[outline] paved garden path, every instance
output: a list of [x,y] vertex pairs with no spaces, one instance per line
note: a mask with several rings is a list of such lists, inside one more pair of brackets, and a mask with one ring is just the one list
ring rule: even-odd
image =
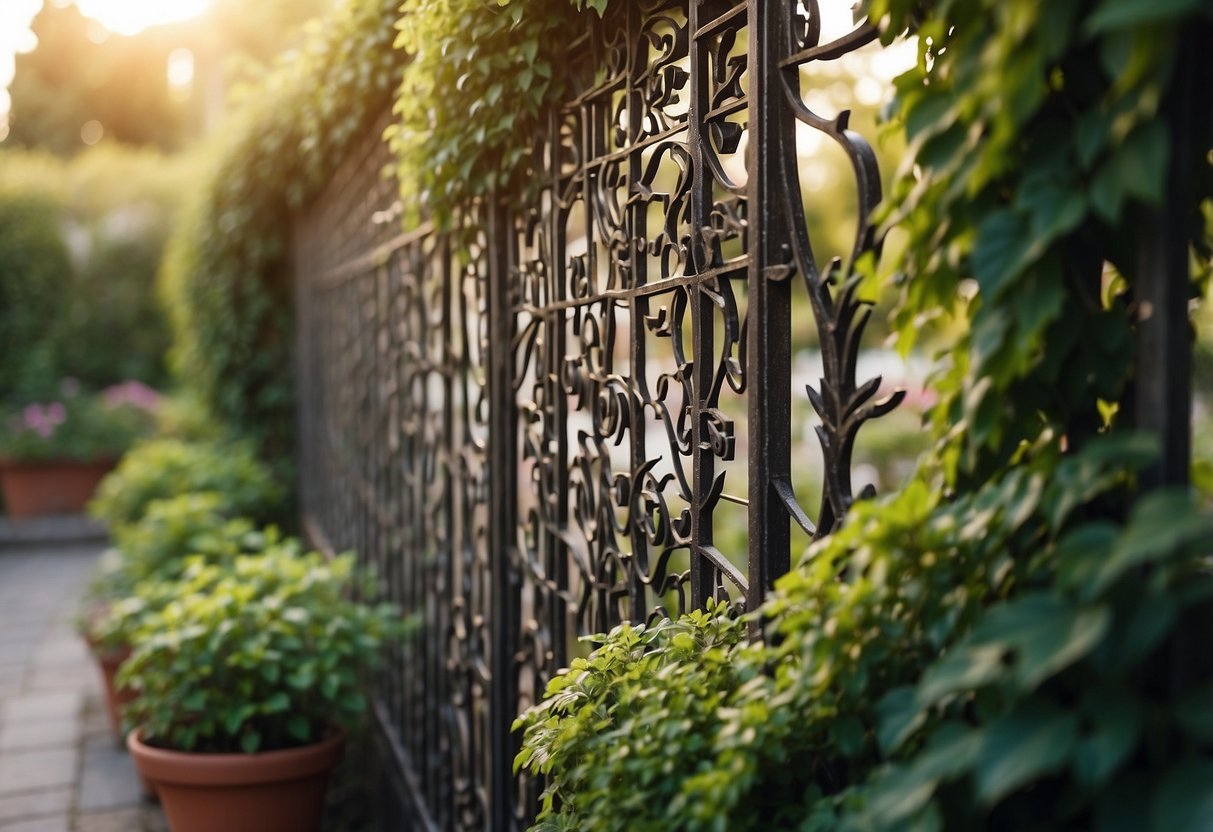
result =
[[160,811],[143,802],[137,777],[128,755],[115,745],[104,716],[98,673],[72,623],[82,591],[102,547],[98,545],[64,543],[53,546],[0,545],[0,832],[163,832],[166,828]]

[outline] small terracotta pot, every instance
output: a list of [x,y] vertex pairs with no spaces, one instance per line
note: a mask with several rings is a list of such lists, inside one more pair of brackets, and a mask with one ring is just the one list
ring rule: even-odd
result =
[[343,754],[346,734],[337,730],[321,742],[300,748],[249,754],[217,754],[182,752],[151,747],[141,742],[139,730],[128,735],[127,746],[141,775],[154,784],[172,832],[320,832],[328,776]]
[[35,462],[19,462],[0,459],[0,486],[3,490],[5,509],[10,518],[17,520],[56,514],[76,514],[82,512],[102,479],[116,465],[116,458],[107,458],[90,461],[76,461],[70,460]]

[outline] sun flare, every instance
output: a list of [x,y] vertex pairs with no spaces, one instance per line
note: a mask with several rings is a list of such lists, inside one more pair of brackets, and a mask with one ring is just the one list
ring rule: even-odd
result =
[[133,35],[150,26],[186,20],[202,13],[212,4],[210,0],[75,0],[82,14],[99,22],[112,32],[124,35]]

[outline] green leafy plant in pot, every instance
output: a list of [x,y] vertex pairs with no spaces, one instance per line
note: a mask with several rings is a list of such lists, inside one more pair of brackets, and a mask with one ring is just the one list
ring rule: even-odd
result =
[[319,828],[328,773],[342,755],[346,726],[363,715],[368,704],[360,689],[360,673],[377,665],[384,641],[402,636],[409,629],[394,606],[362,603],[351,597],[355,589],[370,594],[370,580],[358,572],[351,554],[328,560],[316,553],[300,554],[295,541],[286,541],[225,564],[191,562],[176,589],[176,597],[142,621],[133,652],[118,674],[118,682],[137,691],[124,713],[133,729],[127,743],[141,774],[156,787],[173,832],[240,832],[308,832]]
[[79,627],[101,671],[108,714],[116,742],[126,741],[121,729],[119,707],[133,697],[133,692],[115,685],[116,671],[131,653],[131,646],[146,617],[159,612],[178,593],[177,584],[188,566],[196,561],[225,564],[240,555],[259,551],[280,541],[276,529],[256,530],[248,519],[228,519],[229,508],[223,495],[204,491],[152,502],[139,523],[121,526],[115,531],[115,548],[108,551],[85,597]]

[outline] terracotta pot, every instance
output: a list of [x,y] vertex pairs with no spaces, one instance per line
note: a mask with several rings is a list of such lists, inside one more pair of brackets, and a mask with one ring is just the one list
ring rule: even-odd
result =
[[114,679],[119,667],[131,654],[131,649],[127,647],[109,651],[99,650],[95,645],[91,645],[102,675],[106,709],[115,741],[119,746],[123,745],[123,735],[121,723],[121,707],[134,699],[136,692],[129,688],[117,688]]
[[14,520],[57,514],[76,514],[83,511],[100,481],[116,465],[116,458],[106,458],[92,461],[74,461],[70,460],[31,462],[0,461],[0,486],[3,490],[6,512]]
[[155,786],[172,832],[320,832],[328,775],[342,756],[346,735],[340,730],[318,743],[300,748],[251,754],[217,754],[182,752],[150,747],[141,741],[139,731],[133,731],[126,743],[140,773]]

